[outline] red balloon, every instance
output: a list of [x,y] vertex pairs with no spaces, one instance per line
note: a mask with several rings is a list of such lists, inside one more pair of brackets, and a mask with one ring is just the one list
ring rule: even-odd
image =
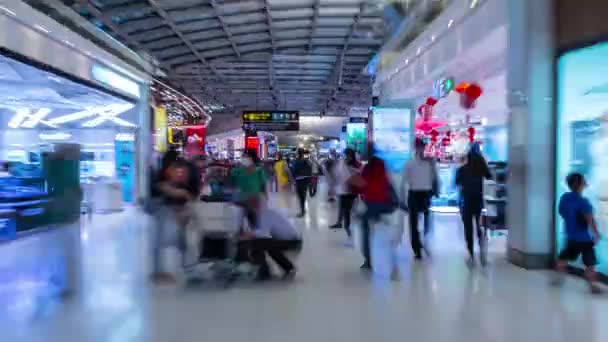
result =
[[426,100],[426,104],[430,106],[434,106],[438,101],[438,100],[432,97],[428,97]]
[[475,132],[476,132],[474,127],[469,127],[467,131],[468,131],[469,139],[470,142],[473,142],[475,139]]
[[466,88],[464,93],[475,101],[476,100],[482,95],[482,88],[477,84],[471,84]]

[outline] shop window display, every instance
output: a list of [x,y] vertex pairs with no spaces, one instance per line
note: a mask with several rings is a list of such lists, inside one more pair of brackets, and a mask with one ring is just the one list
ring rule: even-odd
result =
[[[576,171],[585,175],[588,185],[584,194],[591,202],[594,208],[594,214],[601,234],[606,236],[608,224],[608,155],[605,150],[608,140],[608,82],[606,78],[608,66],[605,61],[608,56],[608,43],[602,43],[567,52],[559,57],[557,78],[558,112],[556,143],[557,153],[556,198],[568,190],[564,180],[568,173]],[[604,238],[595,246],[599,262],[598,271],[608,275],[608,242]],[[564,244],[564,227],[562,219],[556,213],[556,243],[559,251]],[[572,264],[577,267],[582,267],[580,260]]]
[[[55,70],[33,64],[24,57],[13,54],[0,55],[0,86],[4,91],[0,93],[0,162],[3,166],[0,175],[0,209],[14,212],[4,214],[14,218],[15,231],[27,230],[50,224],[66,222],[79,216],[82,202],[90,202],[95,199],[96,208],[104,208],[104,203],[111,203],[113,208],[122,209],[123,200],[132,200],[134,188],[132,179],[120,178],[119,171],[126,168],[133,169],[134,158],[122,158],[120,166],[116,164],[116,143],[123,138],[120,144],[133,145],[137,126],[137,105],[132,98],[105,91],[93,85],[85,85]],[[104,196],[89,196],[102,187],[118,195],[105,201],[100,200]]]

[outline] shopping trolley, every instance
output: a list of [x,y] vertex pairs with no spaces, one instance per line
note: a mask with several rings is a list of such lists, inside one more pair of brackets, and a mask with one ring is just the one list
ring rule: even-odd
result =
[[194,284],[207,280],[215,280],[227,287],[239,278],[253,278],[254,271],[253,267],[249,265],[247,256],[239,252],[239,246],[241,209],[226,198],[209,197],[203,196],[200,201],[193,205],[193,217],[186,231],[188,244],[186,248],[189,262],[185,266],[186,275],[189,284]]

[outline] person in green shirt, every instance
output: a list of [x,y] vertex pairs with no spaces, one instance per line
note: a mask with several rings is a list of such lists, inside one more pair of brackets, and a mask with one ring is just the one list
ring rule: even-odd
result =
[[257,210],[261,201],[266,197],[267,193],[266,178],[264,170],[259,165],[259,161],[255,152],[250,150],[245,153],[241,166],[233,170],[230,176],[230,183],[236,188],[236,203],[243,208],[251,229],[253,230],[257,228]]

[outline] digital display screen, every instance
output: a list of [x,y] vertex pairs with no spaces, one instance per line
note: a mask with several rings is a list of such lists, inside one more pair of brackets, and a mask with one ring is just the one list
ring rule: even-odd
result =
[[[568,52],[559,57],[557,72],[557,133],[556,138],[557,158],[556,197],[558,201],[561,195],[569,190],[564,179],[570,172],[581,172],[585,177],[588,185],[583,194],[591,203],[600,234],[604,236],[608,234],[608,166],[608,155],[605,150],[608,143],[608,80],[606,76],[608,72],[608,43],[602,43]],[[608,275],[608,241],[602,238],[594,247],[598,260],[597,270]],[[566,241],[564,221],[556,211],[556,241],[558,253],[565,245]],[[583,268],[580,258],[571,265]]]
[[411,122],[411,110],[404,108],[388,108],[374,107],[372,114],[373,130],[372,134],[374,145],[376,152],[385,162],[389,171],[396,173],[401,172],[406,161],[410,156]]
[[243,129],[247,130],[264,131],[299,131],[299,111],[243,111],[242,115],[243,125]]

